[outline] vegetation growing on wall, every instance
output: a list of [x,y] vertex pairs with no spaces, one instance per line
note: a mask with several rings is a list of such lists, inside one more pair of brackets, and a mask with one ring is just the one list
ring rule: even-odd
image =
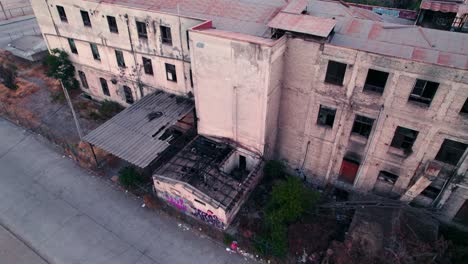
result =
[[66,89],[77,89],[79,86],[79,84],[75,77],[75,68],[69,58],[68,54],[64,51],[57,49],[53,49],[49,55],[44,59],[44,64],[47,68],[47,76],[48,76],[61,81]]

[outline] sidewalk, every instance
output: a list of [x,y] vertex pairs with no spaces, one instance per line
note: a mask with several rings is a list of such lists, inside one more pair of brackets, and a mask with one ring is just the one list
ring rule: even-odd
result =
[[111,181],[88,174],[70,160],[58,154],[46,144],[39,141],[36,136],[0,118],[0,222],[39,253],[50,263],[129,264],[164,263],[247,263],[241,256],[227,253],[224,248],[212,241],[179,227],[177,219],[170,218],[163,214],[142,207],[142,200],[120,191]]
[[0,225],[0,260],[5,264],[49,264],[37,254],[33,250],[7,230]]

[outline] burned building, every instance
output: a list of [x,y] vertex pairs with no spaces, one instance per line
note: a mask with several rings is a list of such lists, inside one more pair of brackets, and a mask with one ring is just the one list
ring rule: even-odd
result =
[[[155,189],[161,186],[159,195],[175,206],[182,200],[186,212],[214,213],[221,224],[228,224],[239,203],[229,202],[232,196],[245,197],[243,188],[234,188],[235,184],[246,186],[246,179],[234,177],[221,158],[233,159],[236,166],[242,168],[252,159],[257,164],[263,159],[280,159],[293,171],[322,186],[330,184],[353,191],[369,192],[440,210],[446,218],[466,221],[468,204],[467,156],[468,136],[468,65],[467,34],[416,26],[423,18],[413,21],[382,15],[337,1],[321,0],[264,1],[260,0],[230,1],[224,0],[162,1],[32,0],[33,7],[48,47],[66,49],[76,67],[83,91],[98,100],[114,100],[126,105],[135,105],[157,91],[173,94],[193,102],[194,111],[191,118],[199,136],[171,158],[166,165],[154,169]],[[241,154],[228,154],[222,157],[205,153],[219,145]],[[219,178],[227,187],[219,188],[207,178]],[[208,166],[201,157],[217,160]],[[248,171],[254,171],[258,165],[246,165]],[[199,147],[207,142],[210,147]]]

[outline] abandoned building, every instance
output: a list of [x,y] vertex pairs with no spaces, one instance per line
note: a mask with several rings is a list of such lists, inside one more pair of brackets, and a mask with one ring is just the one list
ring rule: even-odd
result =
[[[113,100],[130,107],[85,137],[87,141],[139,167],[152,171],[158,195],[176,208],[222,228],[227,225],[261,176],[262,160],[279,159],[293,172],[321,186],[332,185],[348,190],[369,192],[421,206],[439,209],[446,219],[467,223],[468,216],[468,157],[468,34],[435,28],[426,21],[437,6],[423,1],[419,18],[415,21],[377,14],[339,1],[323,0],[236,0],[156,1],[134,0],[33,0],[32,5],[49,49],[59,48],[68,52],[76,68],[82,91],[97,100]],[[457,22],[457,28],[466,27],[466,3],[457,3]],[[188,131],[197,131],[184,145],[176,142]]]

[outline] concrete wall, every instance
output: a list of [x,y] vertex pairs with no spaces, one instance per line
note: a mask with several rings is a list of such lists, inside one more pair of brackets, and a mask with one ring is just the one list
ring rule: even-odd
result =
[[[195,98],[198,121],[198,132],[204,135],[230,139],[243,147],[261,155],[264,153],[266,138],[267,119],[274,123],[276,119],[277,106],[279,99],[279,79],[270,79],[271,70],[279,72],[281,65],[277,65],[276,61],[280,61],[284,49],[278,48],[273,49],[274,41],[265,41],[259,38],[259,43],[249,40],[240,40],[233,37],[227,37],[209,33],[214,31],[191,31],[191,55],[194,59],[192,65],[195,81]],[[269,124],[269,138],[272,145],[274,138],[274,128]],[[267,113],[270,109],[272,116],[267,117]],[[277,45],[283,45],[279,41]]]
[[[400,193],[407,188],[419,165],[434,159],[444,139],[449,139],[468,144],[468,118],[459,113],[468,95],[468,86],[467,71],[452,69],[377,55],[291,37],[287,41],[287,51],[285,55],[284,77],[279,118],[278,157],[287,162],[291,169],[302,168],[311,180],[322,184],[332,183],[364,191],[371,191],[381,169],[400,175],[392,191]],[[407,100],[417,78],[441,83],[430,107],[424,107]],[[397,125],[420,131],[410,156],[390,146]],[[389,77],[383,95],[362,91],[369,68],[389,72]],[[338,181],[338,177],[343,157],[350,154],[358,158],[361,165],[353,186]],[[347,67],[344,81],[342,86],[324,83],[328,60],[346,63]],[[350,133],[357,114],[374,119],[373,130],[367,139]],[[320,104],[337,109],[335,120],[332,128],[317,125],[317,118]]]
[[[101,77],[107,76],[125,82],[129,81],[135,83],[139,80],[145,85],[141,90],[136,86],[137,99],[142,97],[141,93],[149,92],[159,89],[173,93],[183,95],[193,91],[190,81],[190,56],[186,31],[190,28],[202,22],[199,20],[160,13],[128,8],[116,5],[101,4],[84,1],[58,0],[47,1],[33,0],[32,4],[39,24],[49,49],[59,48],[67,51],[75,65],[87,75],[88,82],[94,83]],[[172,45],[162,44],[160,25],[171,27]],[[177,82],[168,81],[166,74],[165,63],[175,65],[177,74]],[[145,22],[147,26],[148,39],[139,39],[136,27],[136,21]],[[154,75],[148,75],[144,73],[142,60],[143,56],[152,60]],[[107,20],[108,15],[116,18],[119,33],[110,32]],[[115,54],[115,49],[123,51],[126,68],[118,67]],[[92,27],[84,27],[80,10],[88,11]],[[91,52],[90,43],[97,44],[101,60],[99,61],[94,59]],[[68,22],[61,21],[57,11],[57,5],[63,6],[67,16]],[[79,54],[71,53],[67,38],[74,39]],[[89,91],[91,96],[102,100],[101,93],[91,93],[100,89],[100,84]],[[119,101],[118,97],[112,97],[108,99]]]

